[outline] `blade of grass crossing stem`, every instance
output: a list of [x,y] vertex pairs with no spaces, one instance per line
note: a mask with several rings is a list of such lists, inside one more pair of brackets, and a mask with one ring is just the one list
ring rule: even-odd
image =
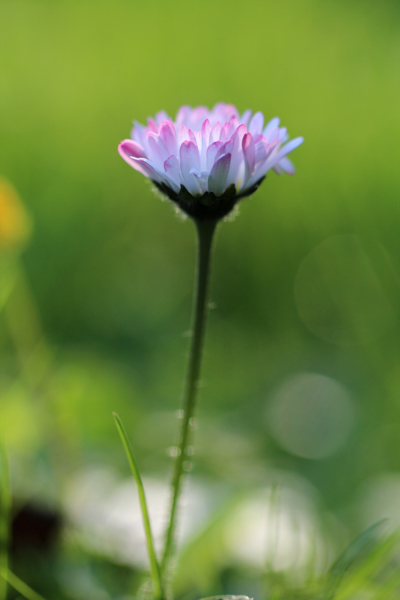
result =
[[374,596],[374,600],[386,600],[389,598],[394,598],[393,594],[399,589],[400,585],[400,571],[398,568],[394,568],[391,574],[388,578],[383,584],[379,585],[379,588],[377,592]]
[[346,574],[355,563],[364,557],[378,545],[378,541],[376,537],[377,530],[386,522],[386,518],[373,524],[356,537],[347,547],[330,568],[329,579],[327,583],[327,587],[325,591],[324,600],[333,600],[337,595],[338,590]]
[[[6,449],[4,444],[0,441],[0,571],[8,571],[8,555],[9,533],[10,522],[11,496],[9,476],[8,458]],[[0,600],[5,600],[7,595],[7,580],[4,578],[0,580]]]
[[163,597],[163,592],[160,568],[156,557],[151,529],[148,511],[143,484],[141,478],[127,435],[120,418],[116,413],[112,413],[127,456],[132,473],[137,485],[140,504],[144,526],[149,557],[151,573],[154,589],[154,596],[156,600],[161,600]]
[[340,600],[351,600],[360,590],[373,584],[388,568],[392,561],[392,556],[399,538],[397,531],[386,539],[376,545],[364,559],[354,573],[345,578],[343,589],[339,589],[335,599]]
[[21,580],[14,574],[10,571],[6,569],[2,569],[0,572],[1,577],[11,585],[21,596],[27,600],[44,600],[44,598],[32,589],[25,583]]

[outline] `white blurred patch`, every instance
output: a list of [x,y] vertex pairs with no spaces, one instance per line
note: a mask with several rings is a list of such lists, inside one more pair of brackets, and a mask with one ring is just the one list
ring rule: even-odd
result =
[[315,373],[302,373],[291,377],[282,384],[275,392],[266,414],[268,427],[276,440],[285,450],[295,455],[310,459],[323,459],[336,453],[345,443],[351,431],[354,421],[355,413],[353,401],[349,393],[343,385],[331,378]]
[[[75,534],[81,544],[97,554],[104,554],[123,564],[134,564],[148,569],[148,559],[143,524],[136,485],[131,479],[119,483],[111,471],[98,469],[83,473],[71,482],[66,494],[66,509]],[[211,503],[211,494],[203,485],[193,481],[186,483],[181,504],[180,519],[180,541],[184,540],[191,536],[209,517]],[[156,551],[161,552],[170,500],[170,485],[161,480],[148,478],[143,479]]]
[[294,481],[288,481],[254,493],[238,506],[227,523],[226,534],[226,551],[238,562],[273,571],[285,571],[294,578],[322,572],[332,559],[333,549],[326,535],[326,524],[321,526],[315,504],[307,487],[296,486]]

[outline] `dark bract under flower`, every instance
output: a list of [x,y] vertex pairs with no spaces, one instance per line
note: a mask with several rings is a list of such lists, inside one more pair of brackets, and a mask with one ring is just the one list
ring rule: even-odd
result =
[[175,122],[164,112],[158,113],[154,120],[149,119],[146,127],[135,123],[130,140],[123,141],[119,146],[119,152],[126,162],[154,182],[158,189],[190,216],[196,219],[220,219],[230,212],[238,200],[253,193],[271,168],[280,173],[294,174],[294,167],[286,156],[303,142],[303,137],[288,141],[286,129],[279,126],[279,118],[274,118],[264,128],[264,118],[261,112],[254,114],[248,110],[241,116],[233,105],[219,103],[211,110],[204,107],[191,108],[185,105],[179,109]]

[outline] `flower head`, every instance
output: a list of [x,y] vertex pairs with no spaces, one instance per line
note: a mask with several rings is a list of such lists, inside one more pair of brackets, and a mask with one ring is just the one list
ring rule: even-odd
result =
[[219,103],[210,110],[202,106],[194,108],[185,105],[180,108],[174,121],[163,111],[157,113],[154,119],[148,119],[147,127],[135,122],[131,135],[132,139],[123,141],[119,146],[119,153],[125,161],[142,174],[151,179],[156,186],[190,216],[196,219],[219,219],[228,214],[239,199],[254,192],[271,168],[280,173],[294,174],[294,168],[287,155],[303,142],[303,138],[295,138],[287,143],[288,136],[285,128],[279,126],[279,118],[274,118],[264,126],[264,115],[260,112],[253,114],[249,109],[241,116],[234,105]]

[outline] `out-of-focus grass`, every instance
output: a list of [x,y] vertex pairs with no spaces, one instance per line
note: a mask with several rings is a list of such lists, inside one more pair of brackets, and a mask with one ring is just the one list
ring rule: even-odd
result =
[[[272,465],[297,473],[313,484],[325,505],[356,532],[368,519],[364,485],[379,486],[378,474],[390,472],[395,480],[400,467],[399,268],[400,174],[398,164],[400,77],[399,8],[395,2],[290,0],[283,3],[229,0],[176,1],[3,0],[0,7],[0,171],[16,186],[34,221],[34,236],[22,259],[50,355],[36,384],[22,376],[21,359],[32,351],[30,340],[18,348],[5,312],[0,314],[1,390],[3,416],[8,432],[15,485],[26,494],[32,488],[48,494],[54,472],[59,472],[61,481],[78,465],[108,463],[123,466],[110,414],[117,409],[126,422],[145,471],[164,474],[170,466],[166,448],[173,443],[187,340],[194,252],[192,224],[176,219],[170,206],[160,203],[144,180],[117,156],[117,142],[128,136],[132,119],[140,121],[162,108],[173,114],[182,103],[207,105],[223,100],[264,112],[267,118],[279,115],[292,136],[303,135],[306,143],[292,155],[298,172],[294,178],[269,176],[255,196],[244,201],[235,222],[220,225],[211,288],[216,307],[211,313],[200,407],[195,469],[212,483],[223,478],[227,485],[261,486]],[[268,422],[268,408],[292,378],[302,373],[323,375],[344,387],[355,412],[351,432],[337,451],[324,459],[314,460],[288,450]],[[350,344],[331,343],[337,327],[349,327]],[[314,311],[312,300],[325,297],[325,285],[329,291],[326,312]],[[23,322],[25,310],[14,295],[14,323]],[[329,262],[319,262],[330,236],[335,236]],[[302,308],[294,286],[302,284]],[[382,316],[386,301],[393,318]],[[317,313],[325,315],[324,328],[317,320]],[[384,299],[378,307],[370,298]]]

